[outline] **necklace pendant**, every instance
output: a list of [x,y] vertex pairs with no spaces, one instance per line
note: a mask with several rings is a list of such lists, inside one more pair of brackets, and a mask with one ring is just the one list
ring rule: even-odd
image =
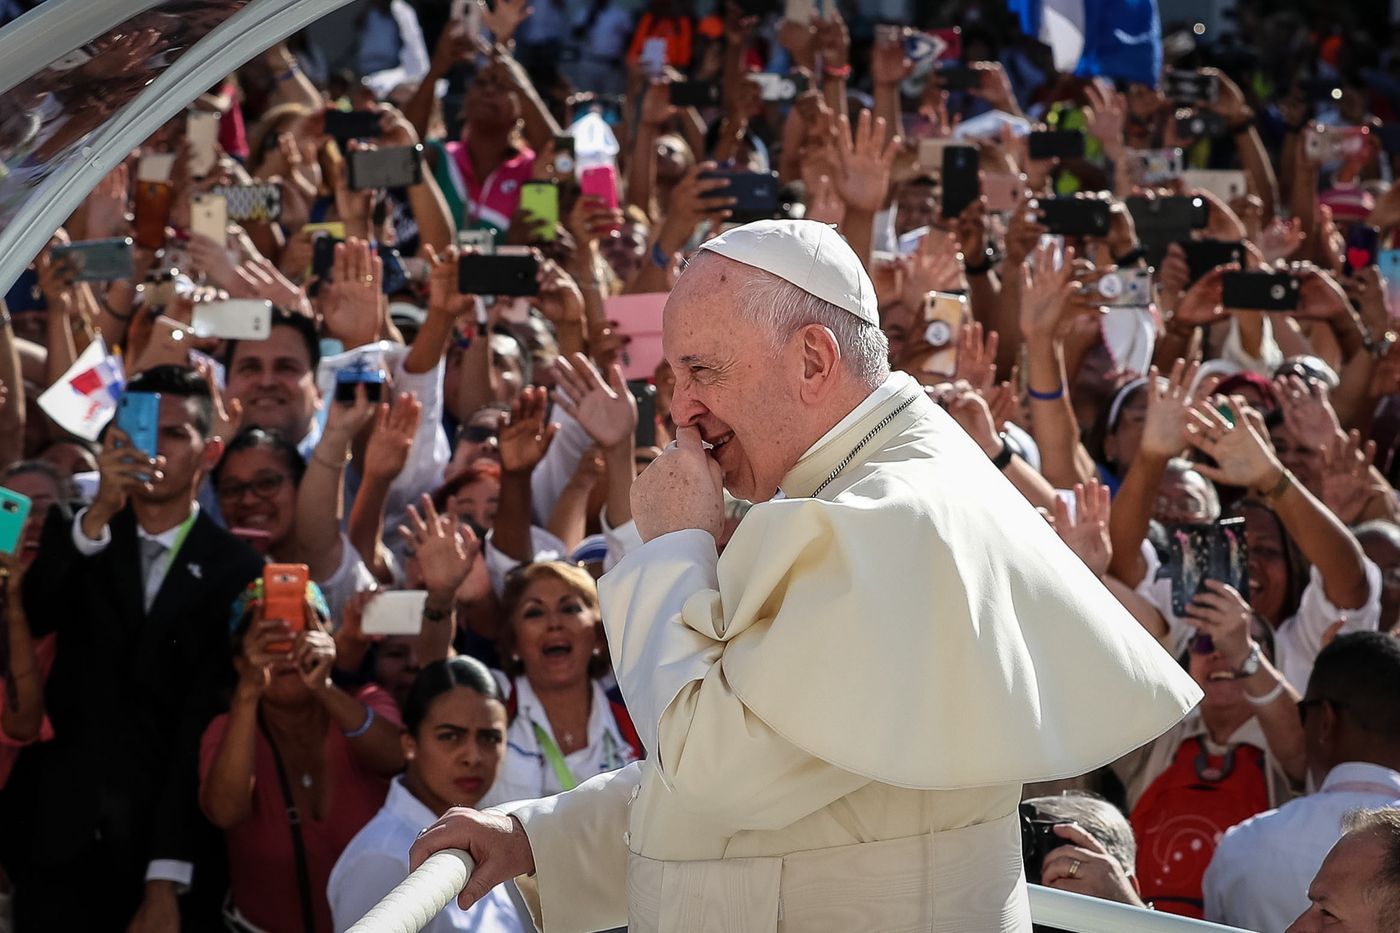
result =
[[310,789],[313,783],[313,779],[309,773],[304,773],[302,776],[302,786],[306,789]]

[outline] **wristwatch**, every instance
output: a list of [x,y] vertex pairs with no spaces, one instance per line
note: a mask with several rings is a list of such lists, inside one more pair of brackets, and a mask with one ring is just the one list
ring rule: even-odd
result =
[[1242,661],[1237,671],[1238,677],[1249,677],[1256,673],[1260,670],[1262,658],[1262,650],[1259,642],[1251,642],[1251,648],[1249,653]]
[[1022,454],[1018,444],[1004,432],[999,432],[999,437],[1002,443],[1001,451],[991,459],[993,465],[999,470],[1004,471],[1010,464],[1014,456]]

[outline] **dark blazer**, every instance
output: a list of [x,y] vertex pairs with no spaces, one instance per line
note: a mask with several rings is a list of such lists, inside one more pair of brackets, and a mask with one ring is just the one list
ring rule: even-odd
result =
[[80,849],[99,837],[134,868],[154,858],[194,861],[202,819],[197,804],[199,739],[233,674],[229,625],[230,605],[248,582],[261,574],[262,559],[201,512],[170,565],[149,614],[145,610],[135,516],[129,508],[112,520],[109,547],[89,558],[80,554],[72,542],[72,522],[54,509],[46,524],[41,548],[24,581],[24,605],[36,636],[57,631],[55,662],[45,690],[46,709],[54,728],[54,740],[24,749],[10,789],[25,795],[32,824],[26,858],[36,870],[60,867]]

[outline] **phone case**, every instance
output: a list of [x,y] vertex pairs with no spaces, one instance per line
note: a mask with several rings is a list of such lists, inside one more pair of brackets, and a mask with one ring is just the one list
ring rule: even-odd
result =
[[1229,308],[1274,312],[1288,312],[1296,310],[1298,305],[1300,284],[1298,279],[1287,273],[1249,272],[1236,271],[1226,273],[1222,279],[1222,305]]
[[973,147],[957,145],[947,147],[943,150],[941,171],[942,191],[941,216],[946,219],[956,218],[971,204],[981,197],[981,189],[979,171],[980,158],[978,150]]
[[1039,203],[1039,208],[1043,215],[1043,223],[1051,234],[1067,236],[1104,236],[1108,231],[1111,217],[1110,206],[1107,202],[1083,198],[1043,198]]
[[192,110],[187,113],[186,128],[186,136],[189,146],[189,166],[192,177],[202,178],[210,174],[216,166],[218,158],[218,138],[220,115],[211,111]]
[[610,165],[601,165],[583,170],[579,178],[581,195],[602,199],[607,210],[616,210],[619,206],[616,170]]
[[700,178],[728,178],[728,187],[710,193],[714,197],[729,197],[736,200],[732,207],[730,220],[736,224],[775,217],[779,211],[779,181],[776,172],[753,172],[720,170],[701,174]]
[[133,230],[135,244],[145,249],[158,250],[165,246],[167,229],[173,204],[173,189],[170,184],[159,182],[141,182],[136,185],[134,197],[134,217]]
[[1192,196],[1176,196],[1153,198],[1132,195],[1124,201],[1140,236],[1160,234],[1173,241],[1189,239],[1192,231],[1206,226],[1209,220],[1208,207],[1203,198]]
[[457,232],[457,244],[460,250],[471,249],[483,254],[491,254],[495,247],[495,240],[493,232],[487,229],[464,229]]
[[[264,566],[263,583],[264,597],[261,618],[282,620],[288,624],[295,633],[305,629],[305,591],[309,576],[309,567],[304,564],[279,564],[272,563]],[[267,646],[274,651],[288,651],[292,646],[289,642]]]
[[142,183],[169,183],[172,175],[175,155],[166,153],[155,153],[140,157],[137,164],[137,182]]
[[982,191],[987,201],[987,209],[994,213],[1005,213],[1012,210],[1025,188],[1025,177],[1019,174],[1001,172],[982,175],[981,182]]
[[255,184],[234,186],[215,186],[211,192],[222,197],[226,200],[228,218],[239,223],[270,223],[279,220],[281,211],[281,187],[275,184]]
[[65,257],[71,258],[76,269],[75,280],[87,282],[129,279],[133,276],[132,238],[123,237],[99,240],[83,241],[53,248],[52,257],[56,260]]
[[0,551],[8,555],[15,554],[21,542],[26,522],[31,510],[31,500],[22,494],[0,487]]
[[1181,245],[1185,253],[1190,273],[1190,283],[1192,284],[1217,267],[1232,264],[1243,266],[1245,255],[1245,248],[1242,242],[1210,239],[1184,240]]
[[1400,249],[1382,250],[1378,255],[1377,262],[1379,273],[1384,283],[1388,307],[1392,318],[1400,314]]
[[536,237],[546,242],[552,242],[556,239],[559,220],[559,189],[555,183],[543,181],[530,181],[521,185],[519,207],[529,218]]
[[123,394],[119,402],[115,425],[127,435],[134,447],[149,458],[154,459],[158,454],[158,434],[160,397],[158,393],[128,392]]
[[667,40],[663,38],[649,38],[644,41],[639,60],[644,72],[650,78],[660,78],[663,74],[668,63]]
[[362,632],[366,635],[418,635],[421,629],[423,612],[427,596],[426,590],[398,590],[379,593],[364,606],[361,622]]
[[967,317],[967,298],[962,295],[935,292],[927,295],[924,312],[926,324],[923,335],[924,342],[934,351],[925,357],[920,368],[924,372],[951,376],[956,372],[958,333]]
[[272,306],[270,301],[251,299],[232,299],[223,301],[202,302],[195,305],[192,317],[192,329],[197,337],[239,340],[264,340],[269,336],[271,323]]
[[1030,159],[1040,161],[1057,158],[1062,159],[1070,159],[1083,158],[1085,151],[1085,137],[1081,132],[1070,130],[1059,131],[1038,131],[1030,133],[1028,137],[1028,154]]
[[633,382],[647,382],[651,380],[664,357],[662,338],[662,325],[663,309],[668,297],[667,293],[659,292],[615,296],[604,300],[605,316],[613,325],[616,334],[625,338],[619,359],[626,379]]
[[1236,198],[1242,197],[1248,193],[1247,180],[1244,172],[1240,170],[1188,170],[1181,173],[1184,190],[1203,190],[1215,195],[1228,205]]
[[1127,154],[1129,161],[1129,175],[1136,184],[1147,185],[1163,184],[1181,176],[1183,169],[1183,154],[1179,148],[1164,149],[1129,150]]
[[1348,231],[1345,242],[1344,263],[1344,273],[1350,275],[1377,262],[1380,239],[1380,233],[1377,227],[1364,226],[1354,226]]
[[222,196],[210,193],[194,195],[191,200],[190,213],[190,232],[209,238],[221,247],[226,244],[228,221],[227,203]]
[[1158,575],[1169,577],[1172,585],[1172,607],[1175,615],[1184,616],[1192,599],[1205,589],[1205,581],[1214,580],[1228,584],[1243,594],[1248,593],[1247,548],[1245,534],[1245,518],[1223,519],[1213,525],[1199,524],[1168,525],[1168,558]]
[[500,296],[530,296],[538,294],[538,263],[533,255],[487,255],[473,254],[459,257],[459,291],[464,294]]
[[349,187],[353,190],[407,188],[421,183],[423,178],[422,149],[421,144],[412,146],[400,146],[369,150],[358,150],[350,152],[347,158]]
[[634,380],[627,383],[629,390],[637,404],[637,423],[634,438],[637,449],[656,446],[656,387],[647,382]]

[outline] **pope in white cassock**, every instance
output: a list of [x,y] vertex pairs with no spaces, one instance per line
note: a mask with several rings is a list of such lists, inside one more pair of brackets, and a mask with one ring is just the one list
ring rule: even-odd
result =
[[[450,811],[414,844],[413,865],[440,848],[463,848],[477,861],[463,904],[516,875],[544,933],[626,927],[633,931],[1029,931],[1017,812],[1022,784],[1083,774],[1156,737],[1178,721],[1202,696],[1193,681],[1124,610],[952,419],[907,374],[890,374],[873,287],[856,255],[832,228],[812,221],[765,221],[738,227],[705,244],[669,296],[663,346],[677,378],[672,409],[679,439],[635,480],[633,515],[645,543],[599,581],[602,612],[617,678],[649,757],[558,796],[482,812]],[[723,519],[722,487],[754,503],[720,558],[715,549]]]

